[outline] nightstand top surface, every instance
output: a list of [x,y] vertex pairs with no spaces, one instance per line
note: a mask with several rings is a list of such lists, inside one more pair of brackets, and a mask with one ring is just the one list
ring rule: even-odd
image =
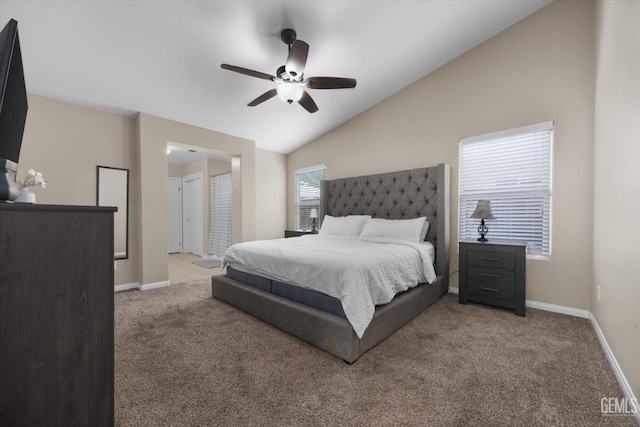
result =
[[464,244],[470,243],[484,245],[495,245],[518,246],[526,246],[527,242],[523,241],[501,240],[495,239],[491,239],[485,242],[481,242],[476,239],[466,239],[459,242],[460,243],[466,243]]

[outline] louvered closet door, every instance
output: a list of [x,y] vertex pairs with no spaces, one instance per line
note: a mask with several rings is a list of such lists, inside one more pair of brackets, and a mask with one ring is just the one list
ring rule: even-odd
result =
[[209,254],[218,259],[222,259],[225,252],[232,244],[232,178],[231,173],[218,174],[211,178],[211,214],[209,240]]

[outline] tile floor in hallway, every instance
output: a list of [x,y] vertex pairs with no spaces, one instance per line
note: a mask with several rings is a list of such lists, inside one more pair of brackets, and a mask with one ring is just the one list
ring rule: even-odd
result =
[[169,279],[171,284],[184,283],[202,279],[209,278],[214,275],[221,274],[221,268],[203,268],[192,263],[195,261],[202,261],[201,257],[188,253],[176,253],[174,254],[169,254]]

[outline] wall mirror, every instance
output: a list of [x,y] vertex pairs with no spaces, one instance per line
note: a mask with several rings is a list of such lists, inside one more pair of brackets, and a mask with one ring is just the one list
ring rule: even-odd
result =
[[103,166],[97,166],[97,206],[114,206],[118,208],[114,215],[114,259],[128,259],[128,204],[129,170]]

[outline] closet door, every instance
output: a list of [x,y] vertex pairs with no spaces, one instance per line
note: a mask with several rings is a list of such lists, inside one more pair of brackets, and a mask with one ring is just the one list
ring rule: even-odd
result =
[[209,253],[213,258],[222,260],[224,253],[232,245],[232,175],[230,172],[217,175],[211,177],[211,215],[209,239]]
[[179,178],[168,178],[167,192],[168,208],[168,253],[177,253],[182,252],[182,180]]
[[196,174],[183,177],[183,248],[184,252],[189,252],[202,257],[203,229],[203,220],[202,216],[203,210],[202,174]]

